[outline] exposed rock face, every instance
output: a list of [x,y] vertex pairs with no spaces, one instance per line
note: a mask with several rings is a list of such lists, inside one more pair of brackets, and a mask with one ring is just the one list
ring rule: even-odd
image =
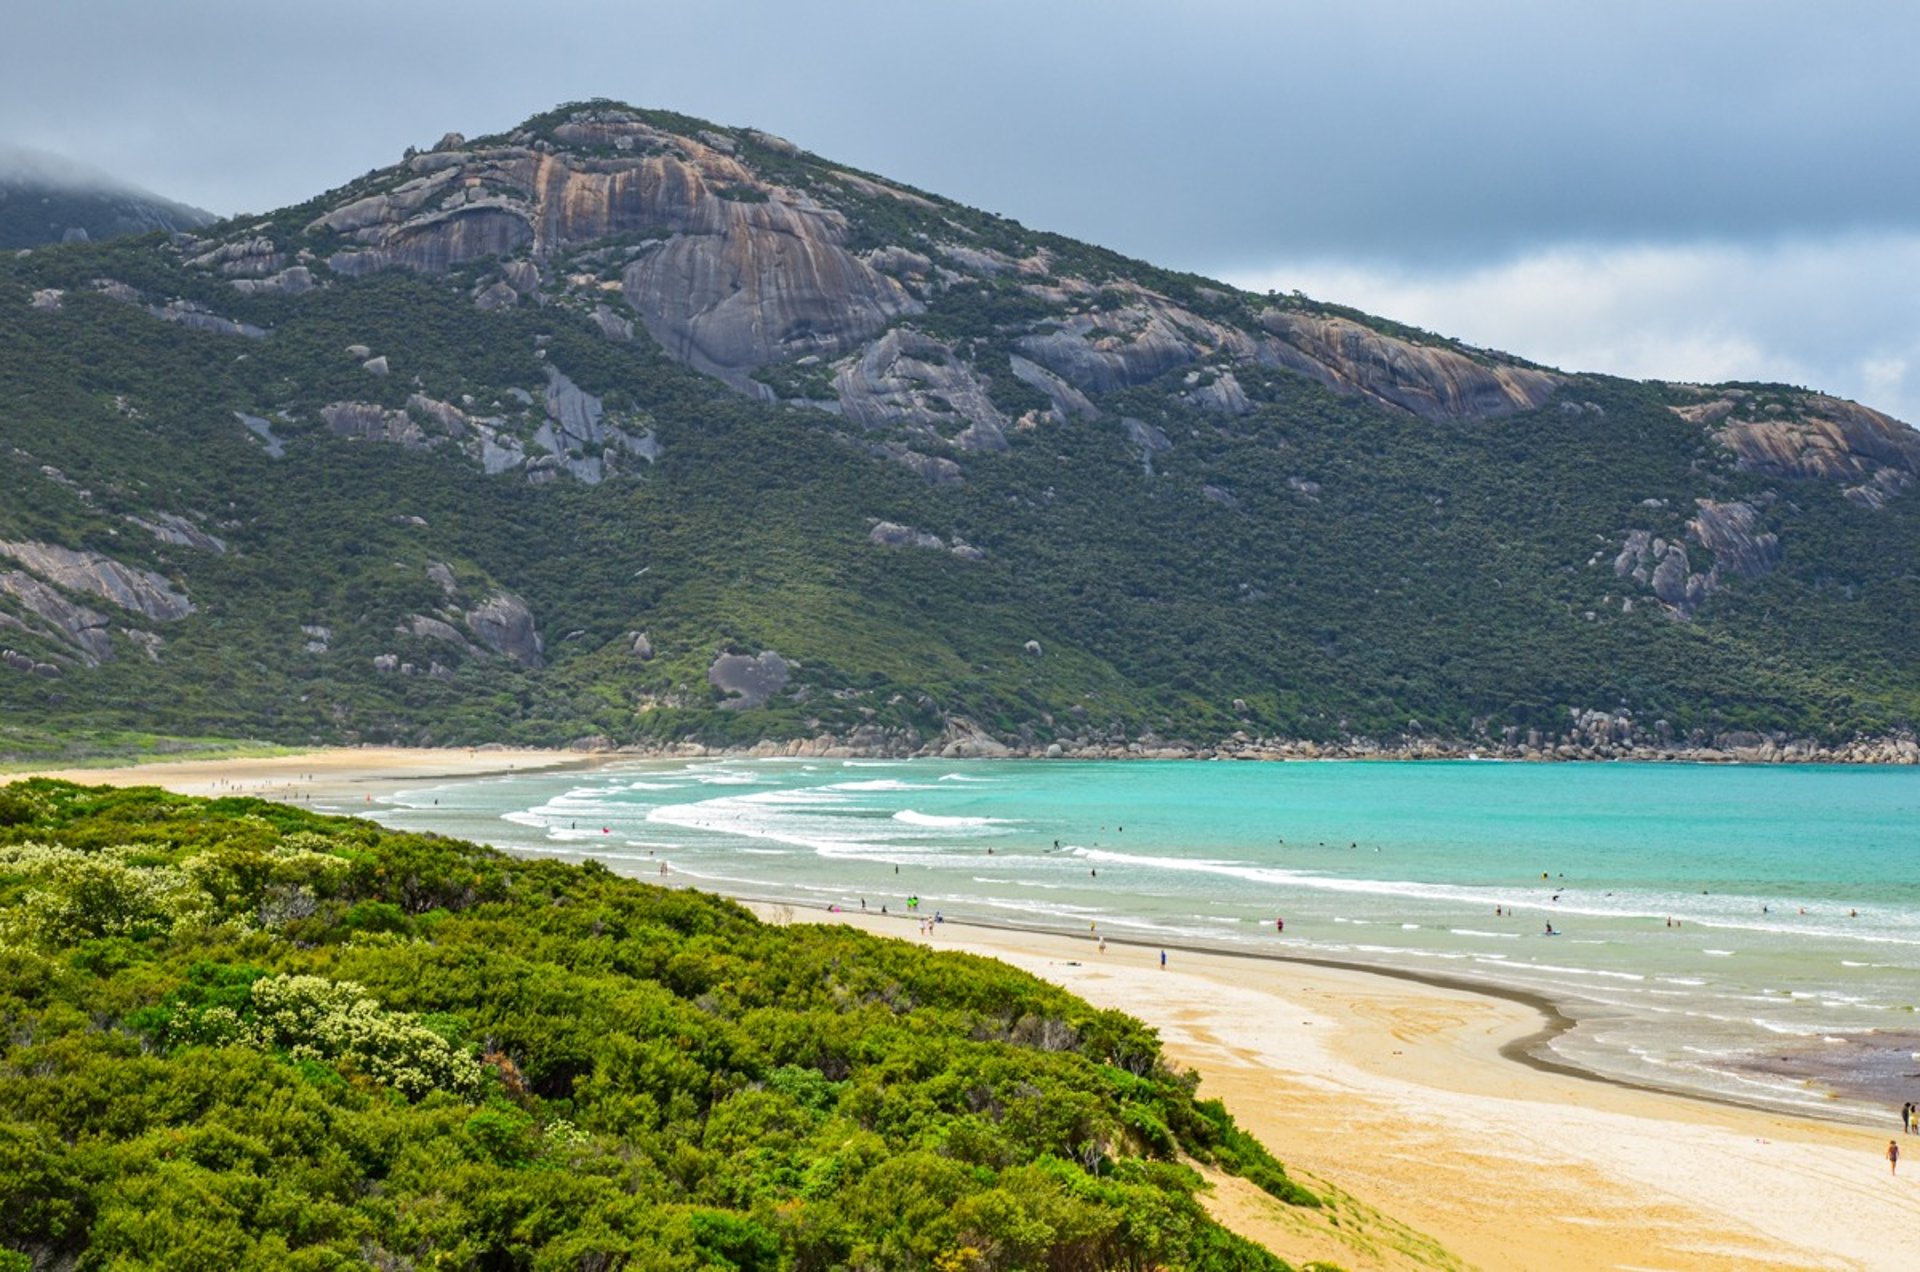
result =
[[1794,413],[1740,415],[1751,399],[1744,391],[1736,390],[1717,400],[1674,409],[1683,417],[1715,428],[1713,435],[1733,452],[1742,468],[1782,477],[1823,479],[1843,483],[1847,497],[1868,507],[1880,507],[1920,475],[1920,433],[1895,419],[1852,402],[1823,395],[1807,395]]
[[269,236],[256,237],[223,243],[206,252],[189,259],[187,264],[215,271],[227,277],[255,279],[275,273],[287,265],[286,258]]
[[504,281],[497,280],[476,292],[474,299],[475,306],[484,312],[494,312],[516,306],[520,299],[520,294]]
[[1009,449],[1003,430],[1009,422],[991,401],[985,381],[947,345],[907,328],[895,328],[868,346],[862,354],[839,369],[833,384],[844,416],[870,429],[901,428],[925,434],[929,440],[949,440],[962,450],[1001,453]]
[[[33,576],[21,571],[0,571],[0,592],[9,596],[45,625],[37,630],[71,647],[85,664],[95,666],[113,658],[108,616],[69,600],[59,592]],[[25,670],[34,670],[30,664]]]
[[936,486],[959,485],[965,479],[959,464],[949,459],[927,455],[896,442],[888,442],[875,447],[873,453],[902,465]]
[[605,409],[601,398],[583,391],[557,368],[549,366],[545,404],[549,422],[536,433],[533,441],[560,462],[578,479],[592,485],[604,479],[616,450],[652,463],[662,452],[652,429],[638,436],[603,420]]
[[1082,390],[1099,394],[1144,383],[1199,358],[1212,347],[1175,322],[1173,306],[1145,302],[1116,311],[1069,316],[1048,332],[1022,337],[1016,345],[1025,356]]
[[353,439],[397,444],[410,449],[426,449],[430,444],[426,434],[407,411],[386,409],[373,404],[357,402],[337,402],[321,408],[320,415],[331,431],[338,436]]
[[1674,618],[1690,619],[1695,612],[1721,585],[1717,566],[1705,573],[1693,572],[1686,548],[1683,544],[1656,536],[1644,529],[1627,532],[1621,551],[1616,555],[1613,565],[1616,576],[1633,580],[1649,588]]
[[466,655],[477,656],[481,653],[451,624],[441,619],[416,614],[408,616],[395,630],[396,634],[413,636],[448,644]]
[[1000,758],[1011,754],[1011,748],[989,734],[975,721],[962,717],[957,717],[950,721],[946,729],[930,750],[934,750],[943,758]]
[[284,443],[273,433],[270,421],[262,417],[251,415],[241,412],[235,412],[236,418],[253,434],[260,439],[270,458],[278,459],[284,457],[285,451]]
[[898,548],[916,548],[945,550],[947,546],[941,536],[896,523],[883,521],[876,524],[869,533],[869,543],[878,546]]
[[596,326],[605,338],[616,343],[629,343],[633,337],[633,325],[631,321],[618,315],[609,307],[603,304],[595,307],[592,318]]
[[763,650],[758,656],[723,654],[716,658],[708,672],[709,683],[730,696],[720,704],[722,709],[742,710],[760,707],[786,687],[791,675],[791,665],[777,653]]
[[51,544],[0,542],[0,553],[11,557],[38,576],[71,591],[89,593],[118,606],[139,613],[155,621],[170,622],[184,618],[195,609],[185,594],[176,591],[168,580],[154,572],[126,565],[98,553],[77,551]]
[[471,423],[466,413],[451,404],[417,393],[408,396],[407,409],[409,413],[425,417],[431,430],[447,437],[457,439],[467,437],[471,428]]
[[1190,387],[1179,396],[1189,404],[1223,414],[1236,416],[1248,414],[1255,408],[1233,371],[1223,371],[1208,378],[1200,372],[1190,372],[1185,381]]
[[1129,417],[1122,420],[1129,442],[1139,455],[1145,475],[1152,476],[1154,472],[1153,462],[1155,456],[1170,452],[1173,448],[1173,443],[1161,429],[1137,419]]
[[1561,385],[1560,376],[1503,363],[1485,365],[1449,348],[1412,344],[1341,317],[1311,315],[1272,310],[1260,316],[1261,326],[1284,341],[1283,345],[1263,345],[1261,352],[1279,365],[1304,373],[1334,388],[1359,394],[1429,419],[1496,416],[1541,407]]
[[517,143],[419,154],[407,161],[416,176],[393,189],[336,207],[313,222],[356,241],[328,261],[338,273],[360,274],[395,266],[436,274],[471,260],[529,250],[537,262],[584,243],[626,235],[656,236],[625,269],[622,290],[647,327],[669,352],[699,368],[744,384],[744,371],[771,361],[815,353],[836,353],[921,307],[898,283],[845,250],[846,219],[803,196],[762,180],[734,156],[697,139],[664,133],[627,112],[611,109],[583,114],[554,130],[562,144],[611,148],[620,154],[590,156]]
[[191,520],[174,514],[157,512],[150,514],[150,520],[130,515],[125,519],[150,533],[162,542],[189,547],[219,555],[226,554],[227,546],[224,540],[203,530]]
[[1047,395],[1051,402],[1051,410],[1056,419],[1063,421],[1074,417],[1093,418],[1100,414],[1098,408],[1082,393],[1059,376],[1030,360],[1016,355],[1009,359],[1010,370],[1017,379]]
[[309,268],[305,266],[294,266],[262,279],[240,278],[234,279],[231,284],[235,290],[244,295],[263,294],[274,294],[294,296],[302,295],[315,289],[318,285]]
[[507,593],[495,593],[464,615],[468,628],[481,643],[529,669],[538,669],[544,665],[544,644],[537,631],[533,615],[523,601]]
[[1770,573],[1781,560],[1781,548],[1777,535],[1762,530],[1760,510],[1745,502],[1720,503],[1702,499],[1696,501],[1698,512],[1688,523],[1689,537],[1714,554],[1717,569],[1722,566],[1742,578],[1755,579]]

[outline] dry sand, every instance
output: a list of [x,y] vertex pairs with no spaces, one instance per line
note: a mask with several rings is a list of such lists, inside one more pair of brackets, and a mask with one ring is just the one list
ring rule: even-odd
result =
[[[1101,955],[1090,938],[945,924],[926,943],[997,957],[1156,1027],[1172,1060],[1202,1073],[1202,1095],[1217,1097],[1302,1180],[1335,1203],[1318,1213],[1280,1205],[1237,1180],[1218,1178],[1213,1204],[1221,1218],[1295,1263],[1321,1258],[1349,1269],[1476,1266],[1492,1269],[1907,1269],[1920,1267],[1920,1155],[1895,1179],[1882,1156],[1896,1117],[1882,1133],[1636,1089],[1530,1066],[1503,1054],[1550,1023],[1536,1005],[1374,972],[1262,958],[1172,951],[1163,971],[1156,949],[1115,942]],[[217,760],[45,774],[85,783],[156,784],[186,793],[339,798],[382,783],[582,763],[582,756],[550,752],[341,749],[287,757]],[[843,921],[906,939],[920,939],[912,919],[760,907],[780,920]]]
[[556,750],[364,747],[325,749],[289,755],[158,762],[109,768],[76,768],[0,773],[0,785],[30,777],[54,778],[85,785],[158,786],[184,794],[203,796],[245,795],[302,803],[315,796],[336,801],[361,798],[361,787],[376,792],[396,782],[471,776],[593,763],[593,757]]

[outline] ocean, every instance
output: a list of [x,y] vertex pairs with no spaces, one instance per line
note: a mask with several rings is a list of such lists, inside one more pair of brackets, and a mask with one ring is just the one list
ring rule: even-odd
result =
[[1547,1043],[1548,1058],[1618,1079],[1859,1123],[1887,1124],[1887,1106],[1920,1096],[1920,771],[1896,768],[1455,762],[1293,763],[726,759],[610,762],[592,767],[426,784],[340,810],[486,842],[515,853],[599,860],[619,871],[670,883],[801,906],[900,911],[917,896],[917,913],[1136,941],[1334,960],[1522,992],[1551,1001],[1574,1025]]

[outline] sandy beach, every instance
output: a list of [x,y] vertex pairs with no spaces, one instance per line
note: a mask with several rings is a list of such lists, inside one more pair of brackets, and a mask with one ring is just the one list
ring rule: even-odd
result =
[[[1541,1031],[1547,1019],[1524,1003],[1382,974],[1271,959],[1172,951],[1162,971],[1156,949],[1114,942],[1103,955],[1091,939],[945,924],[925,943],[999,958],[1070,989],[1095,1005],[1127,1011],[1157,1028],[1172,1059],[1202,1074],[1201,1094],[1217,1097],[1304,1182],[1337,1198],[1330,1212],[1295,1211],[1231,1181],[1217,1195],[1222,1217],[1296,1263],[1319,1257],[1351,1269],[1466,1265],[1495,1269],[1593,1269],[1912,1268],[1920,1222],[1920,1179],[1889,1176],[1885,1134],[1653,1092],[1531,1067],[1502,1054],[1503,1047]],[[777,921],[842,921],[919,941],[914,920],[758,907]],[[1387,1215],[1365,1219],[1359,1240],[1330,1221],[1337,1214]]]
[[[1297,1264],[1320,1258],[1349,1269],[1473,1266],[1494,1269],[1897,1269],[1920,1265],[1920,1176],[1891,1177],[1883,1154],[1897,1120],[1890,1110],[1884,1133],[1627,1087],[1519,1062],[1510,1053],[1551,1023],[1537,1005],[1419,980],[1274,958],[1172,951],[1163,970],[1158,949],[1115,942],[1102,954],[1091,938],[942,923],[928,939],[909,918],[758,906],[771,921],[849,922],[889,935],[1001,959],[1155,1026],[1173,1060],[1202,1074],[1202,1094],[1217,1097],[1305,1183],[1334,1202],[1321,1212],[1284,1207],[1236,1180],[1219,1179],[1214,1202],[1220,1218]],[[86,783],[153,784],[192,794],[249,794],[339,804],[405,781],[581,763],[586,757],[557,752],[356,750],[271,758],[222,760],[44,774]]]
[[158,762],[105,768],[80,767],[0,773],[0,785],[37,776],[88,785],[132,786],[151,785],[195,796],[245,795],[301,803],[313,798],[341,801],[382,790],[396,782],[474,776],[592,763],[592,757],[572,752],[540,749],[462,748],[341,747],[287,755]]

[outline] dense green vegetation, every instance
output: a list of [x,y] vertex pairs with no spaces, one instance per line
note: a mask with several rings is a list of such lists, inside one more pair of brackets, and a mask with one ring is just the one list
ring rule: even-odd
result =
[[770,927],[716,897],[654,888],[589,866],[518,862],[473,845],[239,798],[214,801],[32,781],[0,789],[0,1268],[57,1267],[841,1268],[1268,1269],[1284,1265],[1207,1218],[1189,1160],[1217,1165],[1298,1206],[1321,1204],[1163,1059],[1150,1030],[997,963],[825,926]]
[[[964,480],[930,485],[832,413],[749,399],[671,360],[650,340],[606,341],[577,295],[481,314],[472,294],[498,273],[485,261],[438,276],[331,277],[322,261],[341,236],[304,228],[320,210],[396,178],[382,171],[311,203],[217,231],[308,245],[326,287],[303,296],[243,295],[157,238],[42,249],[0,266],[0,537],[98,551],[180,581],[197,608],[150,655],[112,614],[116,658],[89,670],[59,640],[5,625],[20,607],[0,592],[0,645],[66,671],[57,679],[0,666],[0,755],[25,756],[135,732],[310,742],[735,742],[881,729],[925,742],[962,717],[1012,741],[1153,736],[1207,744],[1233,733],[1326,740],[1420,737],[1483,745],[1514,730],[1561,736],[1573,711],[1622,709],[1702,742],[1736,729],[1836,740],[1911,727],[1920,715],[1920,498],[1861,508],[1830,483],[1746,472],[1658,386],[1581,376],[1541,411],[1435,422],[1330,391],[1286,370],[1237,368],[1252,413],[1229,417],[1184,402],[1188,368],[1095,399],[1103,416],[1010,431],[1007,455],[963,455]],[[550,366],[656,434],[665,452],[597,487],[486,474],[449,444],[426,452],[333,437],[316,413],[342,399],[403,411],[416,393],[534,424]],[[1683,623],[1611,568],[1625,530],[1678,540],[1703,497],[1753,500],[1781,541],[1780,567],[1762,579],[1736,579]],[[1351,318],[1414,340],[1427,335],[1300,297],[1255,297],[944,202],[937,223],[1009,258],[1047,252],[1056,272],[1102,286],[1082,307],[1098,313],[1128,286],[1148,287],[1213,320],[1244,324],[1269,305]],[[1009,274],[944,290],[912,322],[981,367],[1005,366],[1016,335],[1049,307]],[[823,162],[741,137],[741,154],[762,172],[846,208],[853,246],[924,241],[931,215],[898,198],[850,194]],[[503,589],[525,599],[548,644],[541,671],[398,629]],[[769,650],[798,665],[786,691],[760,710],[726,711],[706,676],[716,654]],[[268,331],[260,341],[187,329],[94,290],[99,279],[123,282],[154,302],[183,298]],[[881,519],[980,547],[985,560],[868,544]],[[127,521],[182,516],[226,540],[226,555],[156,541]],[[832,367],[816,362],[763,368],[758,378],[787,398],[819,398]],[[617,240],[547,263],[550,273],[618,274]],[[990,393],[1010,417],[1045,405],[1045,394],[1000,373]],[[1130,416],[1161,429],[1174,446],[1145,464],[1121,425]],[[270,416],[287,453],[273,460],[234,415]],[[376,378],[344,351],[360,344],[390,359],[392,374]],[[459,580],[454,602],[426,573],[438,561]],[[65,291],[57,311],[29,306],[39,289]],[[631,632],[647,632],[655,657],[633,657]],[[308,650],[307,626],[328,628],[324,650]],[[549,137],[564,110],[526,125]],[[424,674],[381,670],[386,654]],[[661,127],[705,126],[659,113]]]

